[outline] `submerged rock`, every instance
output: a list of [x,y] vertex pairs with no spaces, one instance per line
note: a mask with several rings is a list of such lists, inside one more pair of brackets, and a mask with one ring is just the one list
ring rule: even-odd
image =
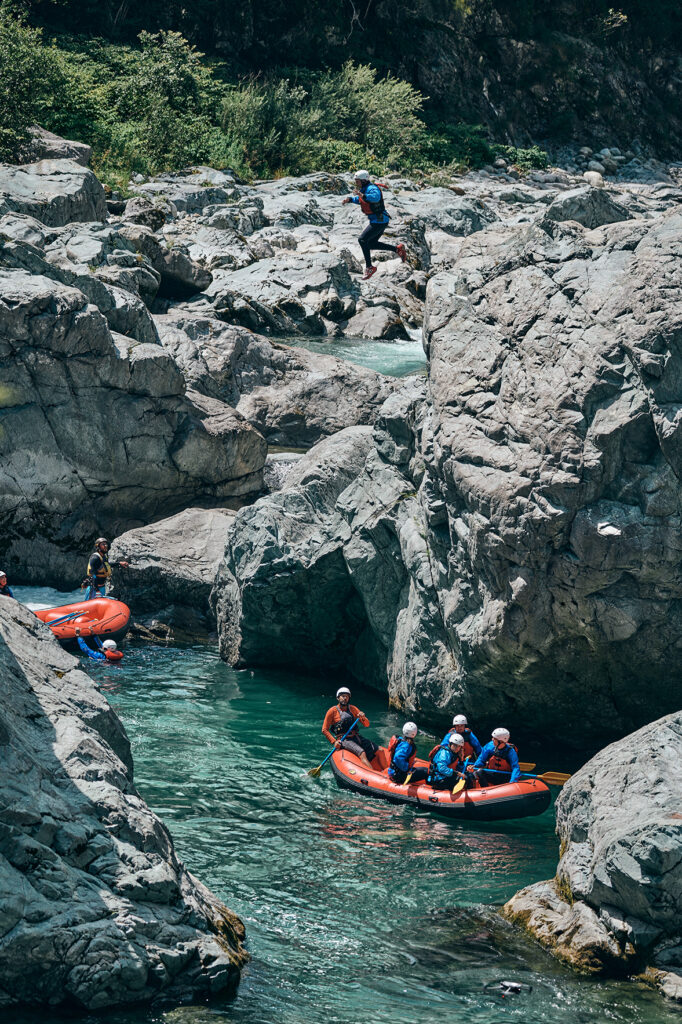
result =
[[0,597],[0,745],[3,763],[0,821],[0,1005],[6,1009],[20,1005],[93,1011],[120,1004],[159,1001],[187,1002],[235,990],[245,958],[242,922],[186,870],[177,857],[169,833],[135,790],[129,742],[120,721],[75,659],[61,649],[43,624],[17,602]]
[[668,995],[679,998],[682,982],[682,788],[678,772],[670,769],[682,759],[682,711],[654,722],[601,751],[568,781],[557,802],[557,827],[562,853],[555,880],[525,887],[505,905],[503,913],[511,920],[522,925],[551,951],[574,967],[597,973],[631,972],[649,967],[649,975]]

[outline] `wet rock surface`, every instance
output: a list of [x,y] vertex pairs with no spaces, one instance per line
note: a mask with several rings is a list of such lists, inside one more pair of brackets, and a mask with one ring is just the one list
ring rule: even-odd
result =
[[0,597],[0,743],[3,765],[0,823],[0,1005],[7,1011],[17,1004],[93,1011],[120,1004],[159,1001],[185,1002],[235,990],[246,957],[241,944],[244,935],[242,922],[188,872],[177,858],[170,835],[135,790],[129,742],[120,721],[74,658],[61,649],[43,624],[17,602]]
[[560,958],[581,969],[599,973],[632,972],[648,968],[648,975],[667,995],[679,999],[682,986],[682,786],[677,772],[671,770],[682,755],[682,713],[678,712],[652,723],[601,751],[568,781],[557,802],[557,830],[563,851],[555,879],[524,888],[504,906],[505,915],[528,930]]

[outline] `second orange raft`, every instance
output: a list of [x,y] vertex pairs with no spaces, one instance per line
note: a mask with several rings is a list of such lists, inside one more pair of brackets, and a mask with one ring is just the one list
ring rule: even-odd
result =
[[53,608],[36,610],[34,614],[52,629],[53,634],[63,646],[70,646],[76,643],[76,629],[85,638],[96,635],[102,639],[118,640],[124,637],[128,630],[131,614],[127,605],[122,602],[108,598],[96,598]]
[[[436,790],[424,782],[406,785],[397,785],[389,779],[387,772],[389,761],[388,749],[380,748],[372,762],[372,770],[367,769],[356,755],[342,749],[336,750],[331,758],[331,766],[337,783],[340,787],[398,804],[402,804],[435,812],[459,820],[488,821],[518,818],[539,815],[549,807],[552,798],[548,786],[539,778],[523,778],[517,782],[464,790],[454,795],[450,791]],[[416,758],[414,767],[428,767],[428,762]]]

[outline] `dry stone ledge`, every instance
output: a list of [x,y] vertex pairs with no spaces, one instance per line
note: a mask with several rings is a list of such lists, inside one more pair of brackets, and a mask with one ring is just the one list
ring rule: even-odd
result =
[[682,758],[682,711],[658,720],[604,749],[569,780],[557,801],[557,831],[563,851],[555,879],[524,888],[505,905],[503,914],[521,925],[559,957],[579,969],[595,973],[630,973],[649,967],[648,975],[670,998],[682,998],[682,784],[678,773],[670,769]]
[[104,221],[108,218],[104,190],[92,171],[71,159],[45,159],[36,163],[17,166],[11,165],[0,165],[0,215],[8,212],[23,213],[33,217],[49,226],[60,226],[75,221]]
[[0,1008],[21,1006],[94,1011],[130,1003],[202,1001],[217,994],[234,992],[246,957],[242,945],[244,930],[241,921],[198,881],[177,858],[170,834],[135,790],[129,742],[119,719],[74,658],[61,649],[45,626],[18,602],[0,597],[0,754],[3,766],[0,787]]
[[84,559],[96,533],[116,534],[199,501],[220,506],[260,492],[267,442],[232,407],[194,392],[187,396],[183,377],[169,354],[159,344],[140,344],[127,337],[111,334],[103,317],[79,290],[21,271],[0,271],[0,362],[3,382],[0,445],[0,514],[3,561],[22,566],[25,578],[43,583],[82,576]]
[[117,570],[115,582],[115,596],[129,605],[134,614],[155,613],[164,621],[180,621],[186,628],[188,613],[196,619],[195,626],[207,628],[209,616],[209,598],[216,574],[224,553],[227,534],[236,513],[228,509],[187,508],[175,515],[152,524],[129,531],[116,538],[111,550],[111,559],[129,561],[130,568]]
[[92,154],[92,147],[84,143],[73,140],[67,140],[37,125],[30,129],[31,137],[27,146],[26,162],[35,162],[47,159],[71,159],[84,166],[88,167]]

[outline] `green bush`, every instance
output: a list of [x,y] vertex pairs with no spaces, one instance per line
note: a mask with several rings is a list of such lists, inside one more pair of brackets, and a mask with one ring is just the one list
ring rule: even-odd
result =
[[26,26],[16,14],[10,3],[2,2],[0,6],[0,160],[9,161],[17,159],[29,136],[29,127],[41,118],[45,103],[55,86],[55,76],[48,52],[42,45],[41,31]]
[[517,147],[495,144],[492,148],[495,155],[501,155],[510,163],[514,164],[523,170],[538,169],[543,169],[547,167],[548,163],[548,157],[547,153],[536,145],[529,148],[517,148]]

